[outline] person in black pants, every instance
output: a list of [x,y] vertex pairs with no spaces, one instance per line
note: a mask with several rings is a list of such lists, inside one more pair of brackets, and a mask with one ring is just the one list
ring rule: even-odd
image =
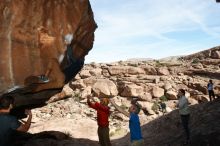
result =
[[185,131],[186,137],[186,141],[184,143],[186,146],[189,142],[190,138],[190,130],[188,124],[189,126],[190,113],[189,108],[188,104],[189,105],[188,99],[187,99],[185,95],[185,91],[184,89],[180,89],[178,93],[178,96],[179,100],[177,106],[178,106],[181,119],[183,127]]
[[209,83],[207,85],[208,92],[210,100],[211,101],[215,99],[215,96],[213,88],[213,84],[212,80],[209,80]]

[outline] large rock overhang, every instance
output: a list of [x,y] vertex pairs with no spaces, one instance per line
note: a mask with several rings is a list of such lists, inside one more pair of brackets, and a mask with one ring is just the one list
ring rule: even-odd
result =
[[[84,58],[93,47],[94,37],[94,33],[97,28],[89,0],[21,0],[14,0],[12,1],[4,1],[0,3],[0,48],[0,56],[1,60],[0,65],[0,93],[2,94],[8,91],[8,89],[15,87],[15,86],[24,87],[22,92],[10,92],[15,96],[19,93],[19,97],[28,95],[28,98],[32,97],[37,98],[35,95],[41,95],[43,91],[44,99],[51,97],[51,93],[55,93],[60,91],[66,82],[70,80],[74,77],[76,73],[80,71],[81,66],[79,68],[77,62],[68,64],[69,62],[65,60],[67,54],[65,48],[64,36],[68,34],[74,35],[70,48],[72,48],[72,55],[73,59],[81,61],[81,65],[84,63]],[[51,70],[50,77],[51,79],[49,83],[43,84],[36,84],[36,76],[44,74],[49,67]],[[67,78],[67,74],[64,70],[72,64],[77,68],[74,73],[69,73],[71,78]],[[59,63],[60,56],[65,55],[64,60]],[[29,85],[31,85],[26,94],[25,91]],[[31,102],[29,99],[26,104]]]

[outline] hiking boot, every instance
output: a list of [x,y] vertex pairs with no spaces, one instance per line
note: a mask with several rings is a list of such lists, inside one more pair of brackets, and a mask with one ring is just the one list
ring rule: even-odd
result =
[[45,83],[49,82],[49,78],[44,75],[40,75],[39,77],[38,75],[39,80],[44,83]]

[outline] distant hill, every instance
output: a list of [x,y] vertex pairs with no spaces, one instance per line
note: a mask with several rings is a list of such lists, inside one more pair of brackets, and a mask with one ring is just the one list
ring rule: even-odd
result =
[[127,59],[126,61],[131,61],[138,62],[141,61],[139,62],[143,61],[147,61],[154,60],[153,58],[129,58],[131,59]]

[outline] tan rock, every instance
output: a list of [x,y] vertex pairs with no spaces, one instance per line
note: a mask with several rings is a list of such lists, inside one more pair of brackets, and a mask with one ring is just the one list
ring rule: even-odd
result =
[[89,71],[89,73],[93,76],[101,76],[102,74],[102,69],[98,68],[96,68],[94,69]]
[[78,74],[77,74],[74,79],[77,80],[81,79],[80,75]]
[[118,93],[122,96],[127,97],[138,96],[142,94],[143,92],[143,87],[139,86],[138,86],[135,84],[128,84],[130,85],[126,85],[123,87],[123,91],[120,93]]
[[91,94],[92,87],[90,86],[87,87],[82,91],[81,96],[82,98],[86,98],[87,96]]
[[169,91],[165,94],[167,94],[167,98],[170,100],[176,100],[177,98],[177,92],[173,91]]
[[[82,118],[79,116],[77,117],[76,117],[73,119],[75,120],[66,118],[54,119],[48,120],[47,122],[43,122],[39,123],[35,126],[32,127],[34,128],[31,128],[30,132],[35,133],[42,131],[59,131],[64,133],[68,133],[72,136],[76,138],[88,138],[89,135],[90,139],[97,140],[97,136],[96,134],[97,128],[97,124],[95,120],[90,119],[86,118]],[[85,132],[87,133],[85,136]],[[73,126],[68,126],[71,125]]]
[[166,112],[168,113],[172,111],[173,111],[170,107],[166,106]]
[[82,70],[79,74],[82,79],[86,78],[91,77],[91,75],[89,70]]
[[150,115],[154,115],[155,113],[151,108],[153,105],[153,103],[144,101],[140,101],[138,102],[142,107],[143,109],[147,110],[147,111]]
[[149,93],[145,93],[147,92],[143,93],[143,94],[139,96],[141,100],[147,101],[150,102],[152,101],[152,95]]
[[143,74],[145,73],[143,69],[137,67],[127,66],[112,66],[108,68],[110,74],[113,75],[117,75],[130,74],[132,75]]
[[214,88],[215,92],[220,93],[220,83],[219,85],[215,85]]
[[102,75],[106,77],[109,77],[110,75],[108,71],[108,69],[102,69]]
[[87,86],[93,86],[97,80],[97,78],[92,76],[93,77],[91,77],[84,79],[83,78],[83,83]]
[[167,107],[168,107],[173,110],[176,109],[176,103],[179,101],[177,100],[170,100],[165,102]]
[[203,94],[207,94],[207,83],[203,82],[192,82],[191,84],[190,82],[188,86],[193,89],[197,90],[203,93]]
[[186,98],[190,98],[190,93],[186,91],[185,94]]
[[162,81],[169,81],[173,80],[172,76],[161,76],[160,79]]
[[152,96],[156,98],[158,98],[162,96],[163,94],[164,96],[164,89],[163,89],[159,87],[153,87],[152,92]]
[[164,89],[167,91],[171,89],[172,89],[172,85],[168,82],[167,81],[164,85]]
[[198,64],[192,64],[192,67],[196,69],[203,69],[203,65],[200,63],[196,63]]
[[188,98],[189,104],[192,105],[198,104],[198,101],[193,98]]
[[108,69],[108,70],[111,76],[112,74],[113,76],[116,75],[126,74],[127,72],[127,67],[121,66],[110,66]]
[[138,76],[139,80],[143,80],[147,83],[158,83],[160,81],[160,77],[155,75],[140,75]]
[[209,97],[205,95],[195,95],[191,97],[196,100],[200,103],[207,102],[209,101]]
[[70,84],[66,84],[63,88],[62,91],[66,93],[64,94],[68,96],[72,95],[73,91],[72,87],[71,89],[69,85]]
[[167,67],[161,67],[157,69],[158,75],[170,75],[170,73]]
[[145,72],[145,74],[150,75],[157,75],[157,69],[156,71],[155,67],[151,66],[147,66],[143,68]]
[[74,90],[75,89],[81,89],[86,87],[83,81],[83,79],[78,79],[80,80],[72,81],[69,85],[69,87]]
[[93,84],[92,89],[98,97],[104,97],[115,96],[119,93],[118,92],[116,85],[114,84],[115,83],[107,79],[98,79],[94,85]]
[[128,69],[128,74],[134,75],[141,74],[145,74],[145,72],[142,68],[136,67],[128,67],[127,71]]
[[211,57],[216,59],[220,59],[220,51],[218,50],[213,51],[211,53]]

